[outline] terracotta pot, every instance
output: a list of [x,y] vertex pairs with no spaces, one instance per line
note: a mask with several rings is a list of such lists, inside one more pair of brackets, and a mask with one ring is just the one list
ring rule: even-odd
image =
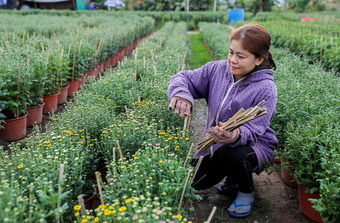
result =
[[116,61],[115,57],[111,57],[110,62],[110,66],[113,67],[116,65]]
[[79,89],[81,89],[85,88],[86,83],[85,78],[87,76],[83,75],[85,76],[79,76],[80,80],[79,81]]
[[110,68],[110,59],[105,61],[104,61],[103,65],[103,69],[106,70]]
[[98,73],[98,69],[96,68],[94,68],[94,69],[86,71],[86,76],[95,78],[96,77]]
[[281,165],[281,169],[282,179],[285,184],[292,187],[297,188],[298,186],[296,179],[294,177],[294,171],[293,165],[291,161],[288,161],[289,162],[289,166],[284,168],[283,169],[282,165],[287,162],[286,158],[282,155]]
[[76,81],[68,81],[69,88],[68,91],[68,95],[66,96],[71,97],[72,97],[74,93],[75,95],[79,88],[79,80]]
[[103,72],[103,70],[104,64],[102,63],[100,64],[98,64],[96,68],[97,68],[98,71],[97,76]]
[[300,209],[305,216],[315,222],[321,223],[323,222],[321,216],[322,215],[318,212],[312,207],[313,205],[308,199],[312,198],[315,199],[320,199],[320,196],[318,191],[314,192],[313,194],[307,193],[305,191],[307,187],[303,185],[299,184],[298,185],[298,189],[299,199]]
[[43,109],[44,103],[38,106],[32,107],[27,108],[26,113],[27,111],[27,127],[30,127],[34,125],[35,124],[37,125],[42,123]]
[[0,138],[5,140],[8,141],[15,141],[26,137],[27,119],[27,114],[25,114],[25,115],[18,118],[13,119],[9,119],[5,120],[5,123],[2,123],[3,128],[0,129]]
[[60,89],[58,97],[58,104],[62,104],[66,102],[67,100],[67,98],[69,86],[67,84],[67,86]]
[[45,104],[43,108],[43,114],[46,114],[52,112],[52,111],[55,112],[57,111],[58,99],[58,97],[59,93],[58,93],[54,95],[44,96],[43,97],[43,101]]
[[122,61],[122,60],[124,56],[124,50],[122,50],[119,52],[118,61]]

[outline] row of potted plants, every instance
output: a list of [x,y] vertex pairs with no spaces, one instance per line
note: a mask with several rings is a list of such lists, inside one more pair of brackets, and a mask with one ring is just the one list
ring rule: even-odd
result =
[[[281,158],[288,161],[282,161],[283,170],[293,170],[292,175],[298,183],[301,208],[303,214],[315,221],[335,222],[339,221],[340,201],[339,193],[340,189],[339,176],[340,153],[338,144],[339,138],[339,116],[337,115],[339,108],[339,85],[335,73],[330,72],[326,72],[316,65],[310,65],[307,61],[303,60],[286,50],[274,48],[272,50],[277,67],[275,74],[275,79],[278,89],[278,101],[275,117],[271,124],[276,133],[279,140],[280,148],[282,154]],[[219,55],[219,59],[223,59],[227,58],[229,43],[223,40],[232,33],[230,29],[217,24],[200,23],[200,28],[203,37],[214,52]],[[305,209],[304,204],[309,204],[310,209]],[[305,197],[311,194],[314,196],[310,199]],[[221,35],[212,35],[212,33],[216,34],[217,31]],[[319,196],[313,194],[315,192],[319,193]]]
[[[67,103],[66,110],[60,117],[51,117],[56,120],[48,129],[46,133],[40,132],[38,128],[22,150],[18,144],[11,144],[12,157],[2,151],[2,163],[5,168],[1,170],[1,198],[6,198],[12,201],[5,204],[0,202],[7,207],[0,215],[1,219],[8,222],[22,221],[35,222],[40,220],[47,221],[71,221],[71,219],[80,217],[78,211],[74,214],[73,209],[78,210],[77,202],[77,195],[84,194],[90,196],[92,192],[92,183],[88,181],[97,168],[110,163],[113,159],[110,144],[117,138],[111,133],[115,130],[125,131],[133,122],[135,128],[129,128],[133,131],[144,133],[150,137],[141,147],[147,149],[137,152],[137,147],[133,150],[125,149],[135,138],[128,139],[129,133],[122,137],[128,142],[121,141],[124,159],[123,164],[112,163],[109,172],[119,169],[119,180],[126,179],[130,176],[129,172],[121,173],[125,168],[133,170],[135,166],[131,166],[126,164],[149,165],[150,173],[156,180],[154,165],[159,165],[159,170],[167,171],[168,165],[173,165],[170,178],[175,179],[174,183],[170,183],[172,190],[181,191],[183,187],[188,168],[183,166],[181,172],[178,157],[183,157],[188,153],[184,149],[188,147],[188,135],[184,136],[182,132],[183,121],[166,110],[168,101],[166,91],[168,79],[183,66],[186,47],[186,39],[185,24],[176,25],[176,33],[172,31],[176,24],[170,23],[153,36],[143,41],[140,49],[141,55],[146,55],[142,49],[147,52],[158,52],[141,57],[137,56],[138,60],[126,61],[111,73],[107,73],[104,77],[96,82],[89,83],[86,88],[75,96],[74,103]],[[134,208],[139,198],[144,207],[139,211],[135,209],[138,218],[142,219],[142,214],[154,219],[162,219],[175,217],[174,221],[184,220],[184,215],[176,213],[171,214],[168,208],[177,209],[178,191],[174,197],[169,194],[173,201],[162,201],[162,206],[153,194],[147,193],[151,186],[147,185],[138,188],[144,193],[137,198],[137,193],[130,197],[121,196],[113,204],[117,209],[113,210],[109,205],[100,207],[103,213],[102,218],[107,217],[115,221],[135,219],[135,215],[131,216],[130,207]],[[115,187],[115,191],[109,190],[112,182],[105,187],[106,202],[113,202],[109,198],[125,181],[118,181]],[[88,219],[96,222],[102,219],[87,216],[78,220]],[[145,65],[140,74],[135,65],[138,61],[139,68]],[[149,204],[158,209],[155,213],[152,206],[146,205],[152,197],[153,201]],[[114,218],[114,213],[121,213],[120,217]],[[166,188],[167,184],[163,185],[157,184],[160,188]],[[186,197],[185,202],[193,190],[189,188],[190,193]],[[167,42],[167,38],[172,37],[173,41]],[[64,164],[64,171],[60,171],[61,165]],[[117,125],[125,122],[125,127]],[[159,197],[165,196],[161,190]],[[154,218],[146,214],[152,212]],[[152,158],[156,163],[148,162]],[[33,190],[29,187],[33,181]],[[152,48],[156,44],[158,50]],[[159,146],[159,152],[154,153]],[[140,183],[147,182],[141,179]],[[146,128],[146,123],[151,126]]]
[[307,57],[312,62],[317,64],[321,61],[322,66],[335,72],[340,72],[340,48],[338,47],[340,44],[340,38],[338,38],[340,34],[340,28],[335,24],[329,23],[313,24],[297,22],[277,21],[273,22],[260,23],[270,31],[273,43],[274,46],[289,49],[293,52],[301,56]]
[[[72,96],[73,93],[79,89],[79,79],[83,87],[86,75],[90,76],[94,76],[115,63],[134,48],[138,40],[152,31],[153,20],[149,18],[140,18],[136,20],[131,16],[118,18],[116,23],[110,26],[107,24],[97,28],[82,27],[75,29],[72,34],[70,27],[74,29],[76,20],[67,28],[68,32],[64,33],[53,32],[53,35],[44,35],[44,27],[35,27],[37,32],[30,35],[30,31],[21,33],[19,32],[5,30],[5,40],[0,47],[6,50],[6,54],[2,54],[0,59],[6,66],[1,66],[2,75],[0,77],[3,83],[2,88],[0,118],[0,122],[3,123],[5,119],[9,120],[23,117],[22,122],[24,125],[26,117],[25,113],[27,108],[40,106],[45,103],[43,111],[46,113],[56,111],[58,94],[61,90],[66,91],[67,85],[69,85],[68,92],[68,96]],[[9,141],[17,140],[25,137],[26,132],[24,131],[18,135],[10,138],[5,135],[0,137]],[[12,20],[22,23],[23,29],[31,24],[24,24],[26,17],[20,17]],[[53,106],[48,105],[47,100],[52,98],[54,99]],[[31,16],[31,20],[42,19],[40,16]],[[56,18],[59,26],[65,20]],[[44,17],[51,19],[49,16]],[[3,133],[8,131],[2,130]],[[125,27],[121,26],[125,23]]]

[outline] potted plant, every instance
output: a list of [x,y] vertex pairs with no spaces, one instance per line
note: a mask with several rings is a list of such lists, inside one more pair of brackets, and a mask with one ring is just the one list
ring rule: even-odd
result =
[[[15,50],[7,54],[8,66],[0,66],[0,73],[3,73],[0,76],[1,88],[0,101],[2,102],[0,108],[2,109],[0,112],[1,113],[0,117],[6,118],[0,124],[1,125],[0,132],[0,138],[1,138],[7,141],[15,141],[23,138],[26,136],[27,118],[26,110],[28,103],[28,95],[25,93],[28,92],[29,87],[28,74],[26,69],[21,64],[25,64],[22,59],[16,58],[16,54]],[[5,60],[4,58],[1,59]]]

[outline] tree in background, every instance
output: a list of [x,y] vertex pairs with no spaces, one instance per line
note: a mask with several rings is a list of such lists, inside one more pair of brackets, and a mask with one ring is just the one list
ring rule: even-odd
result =
[[288,3],[289,7],[293,9],[297,12],[304,12],[306,9],[306,7],[310,1],[311,0],[289,0]]

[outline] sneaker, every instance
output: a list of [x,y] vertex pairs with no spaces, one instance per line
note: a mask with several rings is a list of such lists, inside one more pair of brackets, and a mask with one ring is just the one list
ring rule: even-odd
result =
[[218,185],[217,188],[218,192],[221,194],[233,197],[236,196],[238,187],[238,185],[235,179],[229,176],[227,176],[226,180]]

